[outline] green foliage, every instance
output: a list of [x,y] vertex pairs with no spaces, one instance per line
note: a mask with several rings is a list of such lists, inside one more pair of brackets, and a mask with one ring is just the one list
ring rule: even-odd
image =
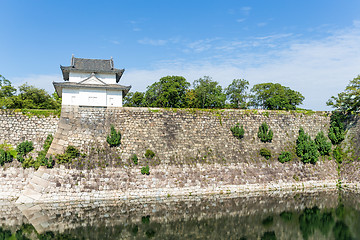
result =
[[280,214],[280,218],[284,221],[287,222],[291,221],[293,217],[293,213],[291,212],[285,211]]
[[131,157],[131,159],[135,165],[138,165],[138,158],[136,154],[133,154]]
[[261,126],[259,127],[258,136],[262,142],[271,142],[273,137],[273,132],[269,127],[266,122],[263,122]]
[[285,151],[281,152],[281,153],[278,158],[278,161],[282,163],[288,162],[288,161],[292,160],[292,156],[290,152],[286,151]]
[[222,88],[218,83],[219,82],[214,81],[209,77],[208,76],[204,76],[204,77],[194,81],[193,86],[194,84],[194,93],[195,97],[194,102],[194,107],[199,108],[223,108],[225,105],[226,95],[223,93]]
[[334,222],[334,219],[331,212],[320,211],[319,207],[314,207],[310,209],[308,208],[307,207],[299,217],[300,230],[303,236],[304,240],[306,240],[315,233],[315,230],[319,230],[322,234],[327,235],[331,228]]
[[271,155],[271,151],[270,150],[265,148],[261,148],[260,151],[260,155],[264,157],[266,158],[264,159],[268,159],[266,160],[270,159]]
[[230,101],[230,106],[233,108],[247,109],[247,103],[246,101],[248,97],[248,95],[246,92],[247,88],[248,90],[249,83],[247,80],[241,79],[234,79],[230,85],[226,88],[225,87],[225,92],[228,100]]
[[5,163],[12,162],[13,160],[17,155],[17,153],[11,145],[6,143],[0,144],[0,164],[2,167]]
[[274,231],[270,231],[268,232],[264,232],[264,233],[261,238],[261,240],[277,240],[276,235]]
[[107,139],[107,143],[111,146],[109,147],[116,147],[120,145],[121,143],[121,134],[119,130],[118,133],[115,129],[115,128],[112,124],[111,126],[111,131],[109,136],[108,134],[106,141]]
[[334,108],[338,111],[347,112],[358,112],[360,109],[360,75],[357,76],[357,77],[350,81],[344,92],[339,93],[337,97],[332,96],[328,101],[326,105],[331,106]]
[[150,174],[149,170],[149,166],[147,164],[146,166],[141,168],[141,174],[146,175],[144,174],[149,175]]
[[331,143],[328,141],[327,140],[323,132],[321,131],[320,131],[315,138],[315,142],[317,146],[317,148],[321,156],[329,155],[331,151]]
[[343,161],[344,152],[343,152],[342,148],[338,145],[333,151],[333,156],[337,162],[341,164]]
[[332,144],[337,145],[341,143],[345,138],[345,130],[343,122],[344,118],[344,115],[340,114],[342,113],[335,112],[331,115],[330,120],[330,126],[328,136],[332,143]]
[[153,159],[155,155],[155,154],[152,150],[148,149],[147,149],[144,155],[147,159]]
[[251,90],[252,93],[251,98],[250,105],[256,108],[260,107],[264,109],[275,110],[295,110],[297,105],[300,105],[304,99],[304,96],[298,92],[290,89],[290,88],[281,85],[277,83],[264,83],[260,84],[255,84]]
[[315,142],[306,134],[302,128],[300,128],[299,133],[299,135],[296,142],[296,153],[298,157],[300,157],[303,163],[310,163],[314,164],[317,162],[319,155],[318,148]]
[[146,106],[151,107],[165,107],[174,108],[185,107],[186,103],[185,98],[186,92],[190,84],[184,77],[178,76],[167,76],[160,79],[159,82],[156,82],[150,86],[148,86],[145,95]]
[[57,154],[56,157],[57,161],[56,161],[58,164],[69,163],[74,159],[80,156],[80,151],[73,146],[69,145],[65,151],[65,153],[63,154]]
[[54,161],[51,155],[49,158],[47,157],[46,156],[49,149],[53,140],[53,137],[50,133],[45,140],[43,146],[43,150],[38,152],[38,155],[35,162],[33,166],[29,166],[31,167],[35,167],[36,169],[40,166],[45,166],[48,168],[52,168],[55,162]]
[[19,144],[16,149],[17,153],[17,157],[18,161],[23,162],[25,156],[34,149],[32,141],[24,141]]
[[138,92],[132,93],[134,92],[130,92],[125,96],[124,101],[124,106],[127,107],[143,107],[146,105],[145,98],[145,94],[137,91]]
[[233,136],[239,139],[242,139],[244,136],[244,132],[245,132],[242,124],[240,128],[239,125],[239,123],[237,123],[237,124],[230,128],[231,132],[232,132]]

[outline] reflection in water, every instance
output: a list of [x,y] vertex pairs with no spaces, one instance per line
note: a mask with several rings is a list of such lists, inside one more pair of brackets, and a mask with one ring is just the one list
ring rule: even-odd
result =
[[193,197],[183,201],[176,199],[167,199],[137,203],[133,202],[110,202],[53,204],[30,206],[3,205],[0,232],[0,240],[5,239],[306,239],[360,239],[360,231],[358,227],[360,222],[358,195],[350,194],[343,194],[341,199],[336,192],[327,193],[271,195],[254,197],[214,196],[206,198]]

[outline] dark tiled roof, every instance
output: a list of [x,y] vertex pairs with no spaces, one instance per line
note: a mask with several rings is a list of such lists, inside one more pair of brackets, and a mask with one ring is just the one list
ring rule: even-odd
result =
[[101,73],[115,73],[116,75],[116,82],[118,83],[124,71],[124,69],[118,69],[114,68],[114,64],[112,58],[108,60],[98,59],[93,59],[75,58],[73,55],[71,62],[71,66],[60,66],[61,69],[63,74],[63,79],[66,81],[70,80],[69,79],[69,75],[70,71],[73,72],[80,72]]

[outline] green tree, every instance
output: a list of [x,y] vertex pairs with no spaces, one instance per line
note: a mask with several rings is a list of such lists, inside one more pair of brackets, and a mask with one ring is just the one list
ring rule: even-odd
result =
[[310,136],[306,134],[302,128],[300,128],[298,137],[296,143],[296,153],[298,157],[300,157],[303,163],[310,163],[315,164],[317,161],[319,156],[318,147],[315,142],[316,141],[311,140]]
[[10,81],[5,78],[4,76],[0,75],[0,108],[9,108],[13,103],[12,97],[13,97],[16,92],[16,88],[12,86]]
[[301,104],[304,99],[304,96],[298,92],[293,90],[278,83],[264,83],[260,84],[255,84],[251,90],[252,93],[251,98],[251,103],[250,105],[256,108],[260,108],[272,110],[291,110],[296,109],[297,105]]
[[156,82],[150,86],[148,86],[146,91],[145,96],[146,105],[150,107],[166,107],[177,108],[186,106],[186,101],[185,99],[186,91],[190,85],[190,83],[186,81],[185,77],[177,76],[167,76],[160,79],[159,82]]
[[145,98],[144,100],[145,93],[136,91],[135,93],[131,92],[128,93],[124,99],[124,106],[127,107],[141,107],[145,106]]
[[33,86],[26,84],[24,84],[19,87],[19,91],[20,93],[16,96],[12,96],[13,104],[9,107],[14,108],[18,108],[22,109],[24,108],[33,109],[55,109],[59,107],[58,104],[55,99],[50,96],[44,89],[40,89]]
[[194,102],[195,107],[200,108],[223,108],[225,104],[226,96],[223,92],[221,86],[217,83],[219,82],[214,81],[209,77],[208,76],[204,76],[204,77],[194,81],[193,85],[194,85],[195,100]]
[[328,100],[326,104],[333,107],[334,108],[339,111],[350,112],[352,111],[357,112],[360,110],[360,75],[357,76],[357,77],[350,81],[346,88],[344,92],[339,93],[337,97],[333,96]]
[[230,101],[232,109],[233,108],[247,109],[247,103],[246,101],[248,97],[248,95],[246,92],[247,88],[248,90],[249,83],[247,80],[241,79],[234,79],[230,85],[226,88],[225,87],[225,92],[228,100]]

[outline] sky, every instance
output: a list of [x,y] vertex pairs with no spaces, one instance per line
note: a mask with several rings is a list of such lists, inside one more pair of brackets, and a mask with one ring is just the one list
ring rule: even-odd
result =
[[113,56],[115,68],[126,68],[120,84],[132,86],[132,91],[145,91],[148,86],[165,76],[176,75],[185,77],[190,83],[204,76],[209,76],[225,88],[235,79],[247,79],[251,87],[255,84],[271,82],[279,83],[303,94],[305,99],[300,107],[315,110],[332,110],[325,104],[329,98],[343,91],[348,83],[360,73],[360,0],[321,0],[311,1],[267,0],[150,0],[88,1],[0,0],[1,17],[0,26],[0,74],[9,80],[16,86],[26,83],[46,90],[50,93],[54,92],[52,81],[63,81],[60,66],[69,66],[72,54],[76,57],[84,58],[109,59]]

